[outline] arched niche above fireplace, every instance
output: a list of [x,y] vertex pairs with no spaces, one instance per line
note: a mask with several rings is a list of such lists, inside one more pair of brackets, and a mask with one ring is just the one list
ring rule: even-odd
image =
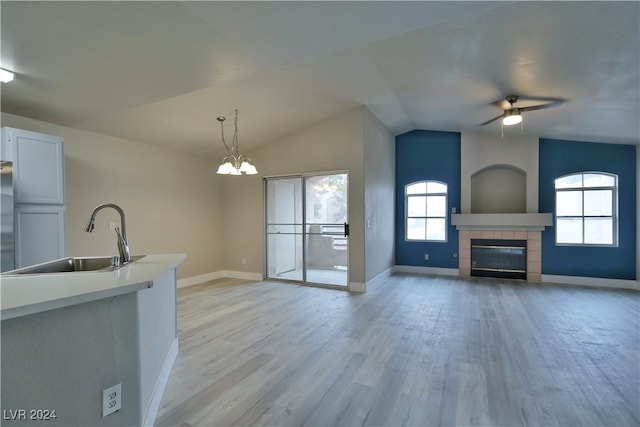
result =
[[471,183],[470,187],[471,199],[471,213],[523,213],[527,212],[527,172],[512,165],[500,164],[489,166],[478,171],[471,175]]

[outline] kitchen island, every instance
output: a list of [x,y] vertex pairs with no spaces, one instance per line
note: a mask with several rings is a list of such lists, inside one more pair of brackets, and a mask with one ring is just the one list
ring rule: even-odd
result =
[[[176,268],[185,258],[184,254],[149,255],[113,271],[101,271],[2,276],[0,286],[1,305],[2,363],[2,426],[36,425],[131,426],[152,424],[170,371],[178,352],[176,298]],[[103,417],[103,390],[121,383],[121,410]],[[48,414],[49,419],[37,418]]]

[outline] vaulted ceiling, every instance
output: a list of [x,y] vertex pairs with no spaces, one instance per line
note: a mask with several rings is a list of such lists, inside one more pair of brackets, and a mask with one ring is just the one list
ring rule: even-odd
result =
[[524,113],[523,132],[541,137],[636,144],[640,141],[640,2],[366,2],[17,2],[1,1],[1,65],[18,73],[14,82],[2,85],[2,111],[17,115],[202,155],[215,155],[221,148],[217,117],[239,111],[240,144],[244,151],[360,105],[366,105],[394,135],[415,129],[501,133],[499,121],[482,127],[478,125],[502,112],[492,103],[510,95],[564,98],[560,107]]

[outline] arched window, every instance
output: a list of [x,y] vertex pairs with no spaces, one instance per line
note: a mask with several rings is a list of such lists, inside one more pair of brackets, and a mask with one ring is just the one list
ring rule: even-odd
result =
[[406,240],[417,241],[432,241],[445,242],[447,239],[447,184],[436,181],[417,181],[409,184],[405,186],[405,225],[406,223],[405,232]]
[[584,245],[617,246],[617,176],[612,174],[597,172],[585,172],[563,176],[555,180],[556,202],[556,245]]

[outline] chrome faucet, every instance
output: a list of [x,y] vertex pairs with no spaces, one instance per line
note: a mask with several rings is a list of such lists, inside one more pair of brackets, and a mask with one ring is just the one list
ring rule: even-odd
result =
[[120,260],[121,263],[127,263],[131,261],[131,257],[126,231],[126,225],[125,212],[118,206],[114,204],[108,203],[99,205],[92,212],[89,222],[85,228],[85,232],[92,232],[95,227],[95,218],[98,212],[104,208],[112,208],[119,213],[122,230],[122,233],[118,227],[114,227],[118,239],[117,243]]

